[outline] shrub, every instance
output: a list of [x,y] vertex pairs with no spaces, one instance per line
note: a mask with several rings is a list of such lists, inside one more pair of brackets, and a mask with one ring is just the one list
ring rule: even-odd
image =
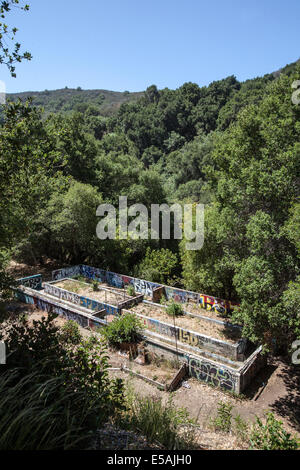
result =
[[138,343],[142,339],[142,335],[143,325],[139,319],[135,315],[130,313],[127,313],[115,319],[109,324],[104,328],[101,331],[102,334],[108,342],[110,346],[117,347],[124,343]]
[[134,297],[136,295],[134,287],[131,285],[129,286],[128,286],[127,290],[127,294],[130,296]]
[[86,448],[92,436],[101,425],[124,409],[123,400],[123,385],[121,380],[110,380],[108,373],[108,358],[97,337],[91,337],[75,347],[61,341],[61,335],[58,328],[52,323],[55,316],[49,315],[47,319],[33,322],[33,326],[29,325],[25,318],[12,322],[10,328],[6,330],[7,360],[6,371],[0,374],[0,450],[48,450]]
[[273,412],[266,412],[266,421],[264,425],[262,420],[256,417],[256,422],[253,427],[251,432],[250,439],[251,449],[262,450],[297,450],[299,447],[299,441],[296,437],[292,437],[290,433],[289,433],[284,430],[282,422],[275,419]]
[[211,424],[215,431],[220,431],[224,432],[229,433],[231,429],[232,414],[232,410],[233,406],[231,404],[223,402],[219,402],[218,404],[217,415],[211,422]]
[[168,305],[166,311],[169,316],[176,317],[184,314],[183,308],[182,305],[173,301],[171,301]]
[[248,439],[249,428],[247,423],[246,421],[242,419],[242,417],[238,414],[234,419],[234,432],[238,439],[243,442],[247,441]]
[[82,340],[82,336],[80,332],[78,324],[73,320],[70,320],[65,323],[61,329],[60,335],[61,341],[67,343],[75,345],[78,345]]
[[92,287],[94,292],[99,291],[99,285],[98,281],[94,280],[92,282]]
[[77,275],[72,278],[75,280],[77,280],[81,282],[85,282],[86,284],[87,280],[83,275]]

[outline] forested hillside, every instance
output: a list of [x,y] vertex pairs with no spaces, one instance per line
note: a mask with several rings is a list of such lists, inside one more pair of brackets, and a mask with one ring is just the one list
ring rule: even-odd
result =
[[[299,270],[300,107],[292,104],[292,82],[300,77],[300,65],[291,64],[278,73],[240,83],[233,75],[203,88],[194,83],[186,83],[176,90],[158,90],[154,84],[142,94],[73,90],[67,89],[37,94],[33,101],[9,101],[3,110],[3,120],[0,132],[1,249],[2,263],[10,257],[32,263],[40,262],[47,257],[56,258],[62,263],[86,263],[160,282],[165,282],[240,302],[241,306],[234,319],[244,325],[244,333],[253,340],[261,340],[268,346],[270,337],[285,345],[300,334],[299,307],[300,293]],[[142,203],[149,207],[153,203],[192,202],[206,203],[204,248],[197,251],[186,251],[184,242],[161,240],[99,240],[96,236],[96,207],[103,202],[118,205],[120,195],[127,196],[129,204]]]
[[8,94],[7,98],[12,101],[17,101],[21,98],[22,102],[31,97],[35,106],[43,106],[45,114],[54,113],[67,113],[75,111],[84,112],[90,107],[94,113],[100,114],[104,116],[108,116],[117,112],[121,104],[130,101],[136,100],[142,96],[142,92],[131,93],[127,91],[121,92],[117,92],[105,90],[83,90],[79,86],[76,90],[67,87],[57,90],[45,90],[41,92],[25,92]]

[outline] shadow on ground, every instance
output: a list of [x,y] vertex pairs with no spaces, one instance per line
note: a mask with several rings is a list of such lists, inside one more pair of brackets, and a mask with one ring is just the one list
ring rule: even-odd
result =
[[271,406],[270,405],[271,410],[276,412],[276,413],[289,421],[289,423],[299,431],[300,429],[300,366],[292,365],[291,366],[290,359],[282,359],[284,366],[278,375],[285,384],[286,391],[286,395],[275,400]]
[[269,380],[277,368],[278,366],[274,361],[270,360],[268,360],[268,362],[266,366],[254,377],[251,383],[243,393],[244,396],[248,399],[252,400],[256,397],[257,397],[260,391],[266,386],[267,386]]

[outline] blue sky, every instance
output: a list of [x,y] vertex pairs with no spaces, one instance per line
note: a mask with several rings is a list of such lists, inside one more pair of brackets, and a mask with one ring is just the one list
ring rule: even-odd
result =
[[17,38],[33,56],[32,62],[17,64],[17,79],[11,78],[4,65],[0,66],[0,79],[6,83],[7,92],[27,91],[62,88],[66,86],[73,88],[80,86],[84,89],[108,89],[118,91],[140,91],[153,84],[174,89],[189,81],[197,83],[201,86],[233,74],[241,81],[268,73],[300,58],[300,0],[98,0],[26,0],[30,5],[30,12],[15,11],[7,16],[7,24],[19,27]]

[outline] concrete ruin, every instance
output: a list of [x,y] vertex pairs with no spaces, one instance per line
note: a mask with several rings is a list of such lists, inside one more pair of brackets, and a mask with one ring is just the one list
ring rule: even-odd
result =
[[[19,286],[16,290],[16,297],[22,302],[35,305],[38,309],[56,314],[75,321],[82,327],[95,331],[106,326],[115,316],[130,312],[139,317],[145,327],[144,333],[147,350],[151,353],[166,359],[175,359],[185,365],[190,376],[207,383],[238,394],[242,393],[265,363],[261,347],[256,348],[242,337],[232,340],[207,335],[205,325],[220,329],[226,333],[234,332],[236,337],[241,327],[226,321],[226,316],[231,312],[235,305],[231,302],[202,294],[183,290],[83,265],[52,271],[52,282],[43,282],[41,274],[18,280]],[[156,308],[162,316],[165,307],[159,303],[163,295],[168,300],[172,299],[184,305],[185,325],[189,319],[202,324],[197,331],[181,326],[171,318],[167,322],[155,317]],[[88,296],[72,291],[72,282],[76,276],[82,276],[88,281],[93,280],[99,282],[99,292],[96,296],[90,291]],[[127,295],[126,290],[129,286],[133,286],[136,293],[134,296]],[[69,291],[61,286],[65,283],[70,286]],[[192,306],[198,313],[190,312]],[[143,314],[138,312],[141,305]]]

